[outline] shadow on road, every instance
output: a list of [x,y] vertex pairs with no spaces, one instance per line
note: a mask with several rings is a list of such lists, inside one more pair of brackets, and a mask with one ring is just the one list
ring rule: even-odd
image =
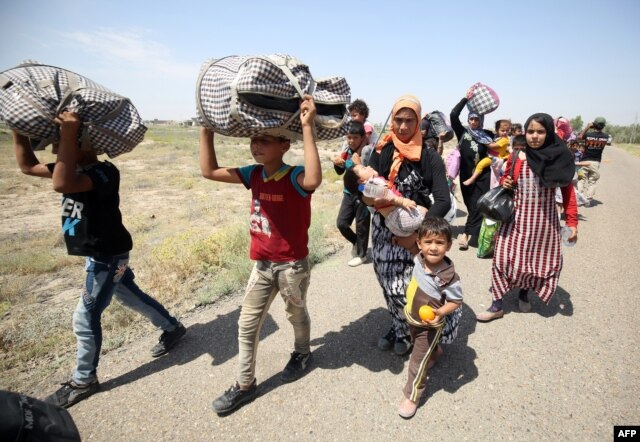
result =
[[466,384],[472,381],[478,377],[478,370],[475,364],[475,360],[477,356],[476,350],[468,345],[468,337],[475,332],[477,322],[475,318],[476,314],[467,304],[463,304],[463,314],[460,321],[458,333],[455,341],[451,344],[446,344],[442,345],[444,352],[443,356],[431,370],[429,376],[427,383],[427,388],[422,403],[427,400],[439,390],[443,390],[449,393],[453,393]]
[[[166,355],[143,364],[131,371],[109,380],[101,384],[102,390],[106,391],[135,381],[175,365],[184,365],[196,359],[204,354],[209,354],[212,359],[211,365],[221,365],[238,354],[237,326],[240,310],[238,306],[234,311],[218,316],[210,322],[202,324],[195,324],[188,327],[186,335],[176,348]],[[278,326],[271,316],[267,315],[261,330],[260,336],[261,340],[278,330]]]
[[[361,317],[345,325],[338,331],[329,331],[323,336],[312,340],[313,360],[310,372],[316,369],[339,369],[357,364],[373,372],[389,371],[395,375],[406,376],[405,366],[409,356],[399,357],[389,351],[382,351],[377,348],[377,339],[387,331],[389,315],[387,310],[381,307],[370,311]],[[232,312],[218,316],[210,322],[203,324],[195,324],[189,327],[184,339],[172,352],[163,357],[149,361],[126,373],[120,375],[101,384],[103,392],[135,381],[175,365],[184,365],[205,354],[211,355],[212,365],[221,365],[238,354],[237,325],[240,309],[239,307]],[[445,352],[443,357],[434,368],[430,377],[427,398],[440,389],[450,392],[454,392],[477,377],[478,373],[475,365],[476,353],[474,349],[468,346],[468,336],[476,331],[475,313],[464,303],[458,337],[453,344],[443,346]],[[277,373],[260,383],[258,396],[263,396],[282,385],[279,374]],[[260,334],[261,340],[278,330],[278,326],[271,316],[267,315]],[[556,298],[568,298],[568,294],[560,289]]]
[[[570,294],[560,286],[558,286],[555,294],[551,299],[547,306],[531,291],[529,293],[529,298],[532,308],[528,314],[537,314],[546,318],[552,317],[558,315],[569,316],[573,316],[573,305]],[[518,312],[518,289],[509,292],[505,295],[503,306],[505,313]]]
[[321,346],[313,350],[315,360],[314,364],[315,368],[336,369],[356,364],[374,372],[390,371],[395,374],[403,372],[405,358],[396,356],[390,351],[382,351],[377,348],[377,339],[388,331],[389,317],[388,311],[382,307],[371,310],[363,316],[343,326],[340,331],[329,331],[323,337],[312,340],[312,346]]
[[[404,370],[404,366],[409,356],[399,357],[389,351],[382,351],[377,348],[377,339],[388,331],[389,313],[383,307],[371,310],[363,316],[343,326],[340,331],[330,331],[320,338],[312,339],[311,343],[313,358],[313,362],[305,376],[317,369],[325,369],[334,370],[357,364],[373,372],[381,372],[387,370],[395,374],[401,374]],[[259,396],[263,396],[282,385],[278,372],[259,384]]]
[[569,316],[573,316],[573,305],[570,294],[559,285],[555,294],[547,306],[534,295],[530,295],[532,306],[532,312],[536,312],[543,317],[552,317],[558,315]]

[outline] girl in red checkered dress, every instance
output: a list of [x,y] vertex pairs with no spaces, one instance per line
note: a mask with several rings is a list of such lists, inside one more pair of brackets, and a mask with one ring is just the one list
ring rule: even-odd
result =
[[[531,289],[547,304],[555,292],[562,267],[562,257],[560,247],[560,224],[555,207],[555,189],[560,186],[563,196],[566,224],[571,230],[570,242],[577,242],[577,209],[575,193],[571,183],[575,169],[571,152],[555,133],[551,115],[540,113],[531,116],[525,124],[526,148],[517,154],[514,177],[506,176],[500,181],[504,188],[514,188],[514,220],[501,226],[497,236],[492,269],[492,285],[491,290],[493,301],[491,307],[477,316],[477,321],[486,322],[503,317],[502,299],[507,292],[516,287],[520,287],[519,302],[521,311],[527,311],[531,308],[526,295]],[[510,169],[511,158],[505,170]]]

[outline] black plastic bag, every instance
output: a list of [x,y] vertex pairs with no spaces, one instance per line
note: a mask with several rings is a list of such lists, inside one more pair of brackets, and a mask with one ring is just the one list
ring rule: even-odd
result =
[[0,391],[0,440],[4,441],[47,442],[77,442],[81,441],[79,433],[68,411],[62,408],[22,394],[6,391]]
[[512,191],[504,188],[501,185],[490,190],[480,197],[477,204],[478,210],[483,216],[489,219],[505,223],[509,223],[513,220],[514,212],[514,204]]
[[[478,210],[484,217],[494,221],[505,223],[512,222],[514,215],[513,189],[505,189],[502,185],[491,189],[480,197],[477,203]],[[515,148],[511,155],[511,165],[508,176],[514,178],[515,164],[518,157],[518,150]],[[515,179],[513,184],[515,187]]]

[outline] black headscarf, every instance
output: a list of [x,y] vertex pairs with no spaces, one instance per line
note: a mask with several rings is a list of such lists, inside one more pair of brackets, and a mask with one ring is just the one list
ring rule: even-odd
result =
[[536,150],[528,146],[525,150],[527,161],[530,168],[540,179],[543,186],[547,188],[559,187],[563,187],[571,183],[575,172],[574,156],[563,141],[555,134],[553,119],[551,116],[545,113],[536,113],[528,118],[524,126],[525,134],[531,121],[535,121],[542,125],[546,130],[546,137],[542,146]]

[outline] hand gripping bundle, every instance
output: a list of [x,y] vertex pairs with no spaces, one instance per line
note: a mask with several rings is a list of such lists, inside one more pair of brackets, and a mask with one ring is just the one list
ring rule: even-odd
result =
[[82,124],[79,142],[82,148],[93,148],[97,154],[105,153],[111,158],[130,151],[143,140],[147,128],[143,125],[142,120],[130,100],[117,94],[87,78],[64,69],[32,62],[26,62],[18,66],[0,73],[0,119],[4,120],[11,128],[35,141],[34,150],[42,150],[49,144],[59,141],[59,127],[52,121],[59,113],[65,111],[76,112],[80,117]]
[[239,137],[249,137],[264,133],[282,136],[294,140],[303,138],[299,114],[300,99],[305,93],[314,97],[317,111],[315,122],[317,139],[324,140],[337,138],[345,135],[348,118],[347,105],[350,101],[350,88],[343,76],[314,80],[306,64],[289,55],[273,54],[264,56],[232,56],[208,60],[203,64],[196,85],[196,100],[198,116],[202,125],[224,135]]

